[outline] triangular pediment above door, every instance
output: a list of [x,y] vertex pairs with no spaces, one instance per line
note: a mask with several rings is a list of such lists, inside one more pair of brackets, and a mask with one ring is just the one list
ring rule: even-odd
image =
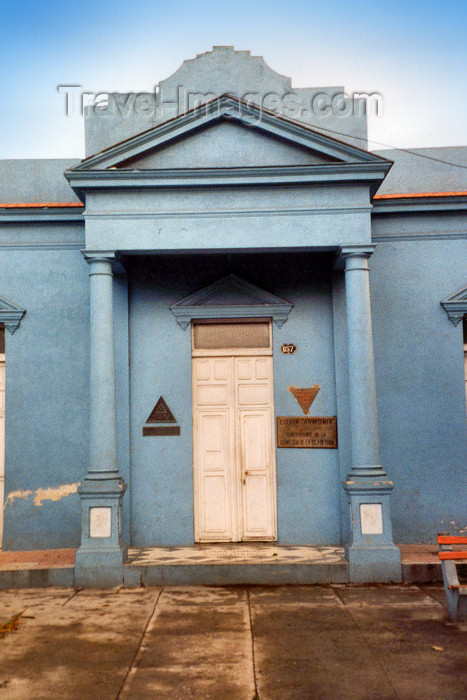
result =
[[457,326],[467,313],[467,287],[464,287],[443,301],[440,302],[452,323]]
[[13,334],[20,324],[21,320],[27,311],[14,303],[4,298],[0,298],[0,321],[9,332]]
[[179,325],[184,331],[192,320],[200,319],[259,318],[271,318],[280,327],[285,323],[293,305],[286,301],[234,275],[231,274],[204,288],[169,307]]

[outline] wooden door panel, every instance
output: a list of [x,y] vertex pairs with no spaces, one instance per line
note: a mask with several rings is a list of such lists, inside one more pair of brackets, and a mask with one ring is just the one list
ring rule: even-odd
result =
[[230,541],[234,539],[233,505],[234,498],[233,489],[235,485],[232,474],[234,433],[233,421],[232,358],[193,359],[194,458],[195,512],[195,541]]
[[272,358],[256,358],[254,361],[255,378],[258,380],[272,379]]
[[275,475],[275,458],[273,438],[274,434],[273,417],[273,368],[272,357],[244,357],[235,359],[236,417],[237,432],[239,440],[239,455],[241,470],[241,487],[242,539],[276,539]]
[[199,539],[233,539],[232,526],[231,489],[232,485],[231,466],[231,432],[229,428],[229,410],[204,412],[199,410],[197,414],[197,490]]
[[221,405],[226,406],[228,402],[228,398],[229,388],[227,384],[223,385],[204,386],[200,385],[198,387],[197,406],[215,407]]
[[262,383],[257,383],[247,384],[243,383],[238,386],[238,406],[249,405],[267,405],[269,397],[269,385]]
[[242,539],[251,539],[256,538],[267,539],[272,538],[270,523],[270,515],[269,510],[266,506],[268,494],[267,476],[247,476],[246,483],[243,493],[243,512],[244,522]]
[[239,413],[241,452],[242,472],[243,538],[273,538],[275,530],[271,499],[272,471],[271,430],[270,431],[271,415],[270,408],[252,411],[241,409]]

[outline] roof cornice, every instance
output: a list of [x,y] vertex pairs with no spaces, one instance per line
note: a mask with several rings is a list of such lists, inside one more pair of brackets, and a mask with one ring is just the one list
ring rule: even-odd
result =
[[190,168],[147,170],[128,170],[120,169],[79,171],[75,170],[67,171],[67,178],[74,189],[81,193],[94,189],[149,188],[234,186],[243,185],[271,185],[343,183],[368,184],[375,188],[388,171],[383,163],[337,163],[324,165],[249,167],[221,168]]
[[37,223],[40,222],[74,222],[83,220],[84,205],[80,203],[8,203],[4,204],[0,203],[0,222],[6,223],[27,222]]
[[463,211],[467,209],[467,192],[454,192],[414,193],[375,195],[372,200],[373,214],[377,215],[382,214],[438,212],[449,211]]

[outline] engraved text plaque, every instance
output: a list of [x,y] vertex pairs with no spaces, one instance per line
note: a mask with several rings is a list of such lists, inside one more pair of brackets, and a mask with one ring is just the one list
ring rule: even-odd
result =
[[144,426],[143,429],[143,436],[176,436],[180,435],[180,426]]
[[337,449],[337,420],[336,416],[330,417],[301,417],[277,417],[277,444],[278,448],[318,448]]

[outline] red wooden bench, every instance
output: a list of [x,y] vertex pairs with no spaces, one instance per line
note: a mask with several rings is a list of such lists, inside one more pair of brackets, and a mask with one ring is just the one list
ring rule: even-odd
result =
[[454,622],[467,621],[467,585],[460,584],[457,571],[457,563],[463,560],[467,562],[467,548],[464,550],[453,550],[453,545],[467,546],[467,537],[455,536],[450,536],[449,533],[439,533],[437,539],[439,547],[439,551],[438,556],[441,561],[447,604],[450,617]]

